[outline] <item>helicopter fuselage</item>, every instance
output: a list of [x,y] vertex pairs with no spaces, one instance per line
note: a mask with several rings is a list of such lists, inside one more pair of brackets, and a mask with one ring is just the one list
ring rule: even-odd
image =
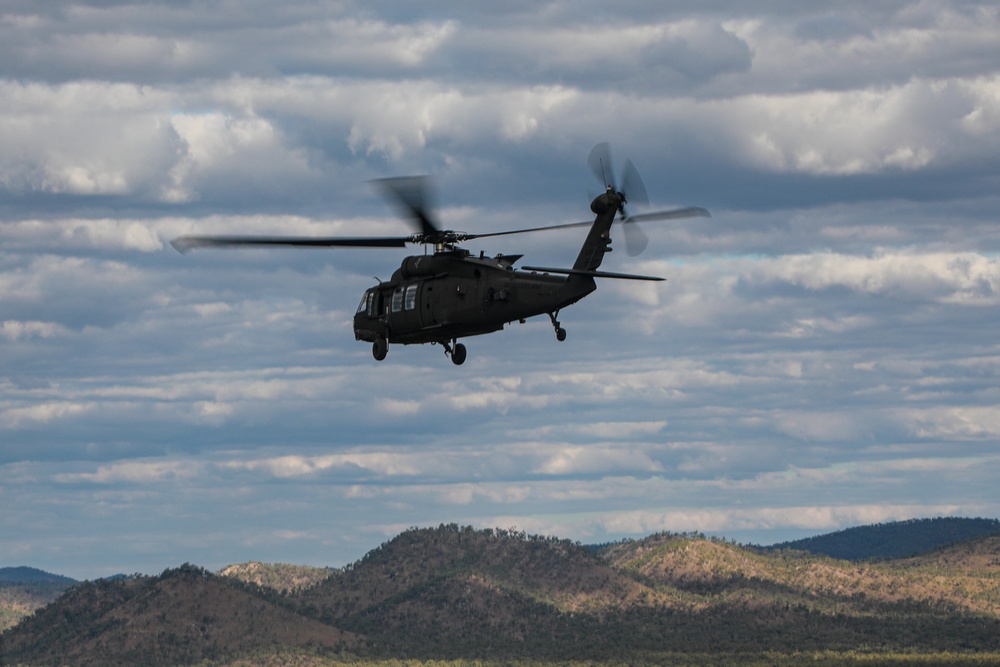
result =
[[407,257],[389,280],[371,288],[365,292],[354,318],[355,339],[373,342],[380,340],[397,344],[447,343],[459,338],[490,333],[502,329],[505,324],[544,314],[554,317],[560,309],[576,302],[596,289],[595,278],[581,275],[557,276],[542,272],[514,270],[513,265],[521,256],[476,257],[461,249],[447,249],[428,255]]

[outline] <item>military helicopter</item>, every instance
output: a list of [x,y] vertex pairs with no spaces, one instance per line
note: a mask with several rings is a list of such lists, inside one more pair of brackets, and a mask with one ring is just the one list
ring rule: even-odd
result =
[[[617,218],[624,226],[627,252],[634,256],[644,249],[648,241],[637,222],[711,216],[704,208],[692,207],[629,215],[625,208],[630,198],[634,203],[649,206],[645,186],[631,161],[625,161],[622,186],[615,184],[608,143],[596,144],[587,161],[606,189],[590,202],[595,221],[474,234],[441,229],[427,204],[428,177],[412,177],[381,179],[374,183],[399,205],[418,231],[410,235],[395,237],[346,237],[324,238],[220,236],[182,236],[171,243],[182,254],[193,248],[263,246],[395,248],[417,243],[425,247],[425,254],[406,257],[390,279],[366,290],[354,316],[355,339],[372,343],[372,356],[380,362],[386,358],[390,344],[441,344],[453,363],[460,366],[467,359],[467,349],[458,339],[500,331],[506,324],[541,315],[549,316],[558,342],[568,337],[558,318],[560,311],[596,290],[596,278],[661,281],[659,277],[599,271],[605,254],[611,251],[610,228]],[[468,240],[583,226],[591,227],[572,268],[526,266],[514,269],[523,255],[476,256],[458,245]]]

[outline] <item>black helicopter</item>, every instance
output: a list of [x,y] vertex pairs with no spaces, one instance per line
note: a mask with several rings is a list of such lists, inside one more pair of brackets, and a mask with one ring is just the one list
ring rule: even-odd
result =
[[[621,213],[627,250],[631,256],[643,250],[649,240],[636,224],[642,220],[665,220],[711,215],[704,208],[690,207],[628,216],[626,192],[633,203],[648,205],[646,190],[631,160],[625,163],[622,188],[617,187],[611,169],[609,144],[600,142],[591,152],[587,161],[606,189],[591,202],[594,221],[476,234],[444,230],[436,224],[426,203],[427,177],[392,178],[375,181],[405,211],[418,230],[410,236],[313,238],[218,236],[182,236],[171,243],[181,253],[200,247],[264,246],[396,248],[412,244],[424,244],[426,254],[406,257],[390,279],[366,290],[354,317],[355,339],[371,342],[374,359],[385,360],[389,344],[441,344],[456,366],[465,362],[468,350],[458,339],[498,331],[506,324],[539,315],[548,315],[559,341],[566,339],[566,331],[557,319],[560,311],[596,290],[596,278],[660,281],[664,278],[599,271],[604,255],[611,250],[610,228]],[[513,265],[524,255],[475,256],[457,245],[467,240],[589,225],[590,230],[572,268],[522,267],[518,271]],[[433,254],[426,253],[426,246],[434,246]]]

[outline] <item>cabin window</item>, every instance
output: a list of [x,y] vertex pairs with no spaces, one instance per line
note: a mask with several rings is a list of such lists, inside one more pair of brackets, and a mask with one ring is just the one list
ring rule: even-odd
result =
[[412,284],[407,286],[405,294],[405,310],[413,310],[416,306],[417,292],[418,284]]
[[391,301],[391,311],[394,313],[400,312],[402,308],[405,286],[398,286],[393,293]]
[[366,292],[361,301],[357,310],[359,314],[364,312],[369,311],[372,294],[370,291]]

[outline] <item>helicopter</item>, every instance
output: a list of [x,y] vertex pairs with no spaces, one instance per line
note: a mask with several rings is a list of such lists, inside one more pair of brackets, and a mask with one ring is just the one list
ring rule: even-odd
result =
[[[625,208],[629,201],[648,207],[646,189],[634,165],[626,159],[621,187],[615,182],[607,141],[593,147],[587,162],[606,189],[591,201],[592,221],[474,234],[441,229],[428,205],[428,176],[387,178],[373,181],[398,206],[417,230],[411,235],[394,237],[343,237],[325,238],[246,236],[182,236],[171,243],[181,254],[195,248],[264,246],[398,248],[411,244],[424,245],[425,254],[405,257],[390,279],[366,290],[352,320],[356,340],[371,343],[374,360],[385,360],[390,344],[440,344],[455,366],[465,363],[468,349],[459,339],[501,331],[506,324],[547,314],[559,342],[568,337],[558,318],[560,311],[597,290],[596,279],[663,281],[660,277],[600,271],[605,254],[611,251],[610,227],[618,220],[625,231],[626,251],[633,256],[644,250],[648,241],[638,222],[711,216],[705,208],[689,207],[630,215]],[[585,226],[591,227],[571,268],[527,266],[514,268],[522,254],[475,255],[458,245],[475,239]]]

